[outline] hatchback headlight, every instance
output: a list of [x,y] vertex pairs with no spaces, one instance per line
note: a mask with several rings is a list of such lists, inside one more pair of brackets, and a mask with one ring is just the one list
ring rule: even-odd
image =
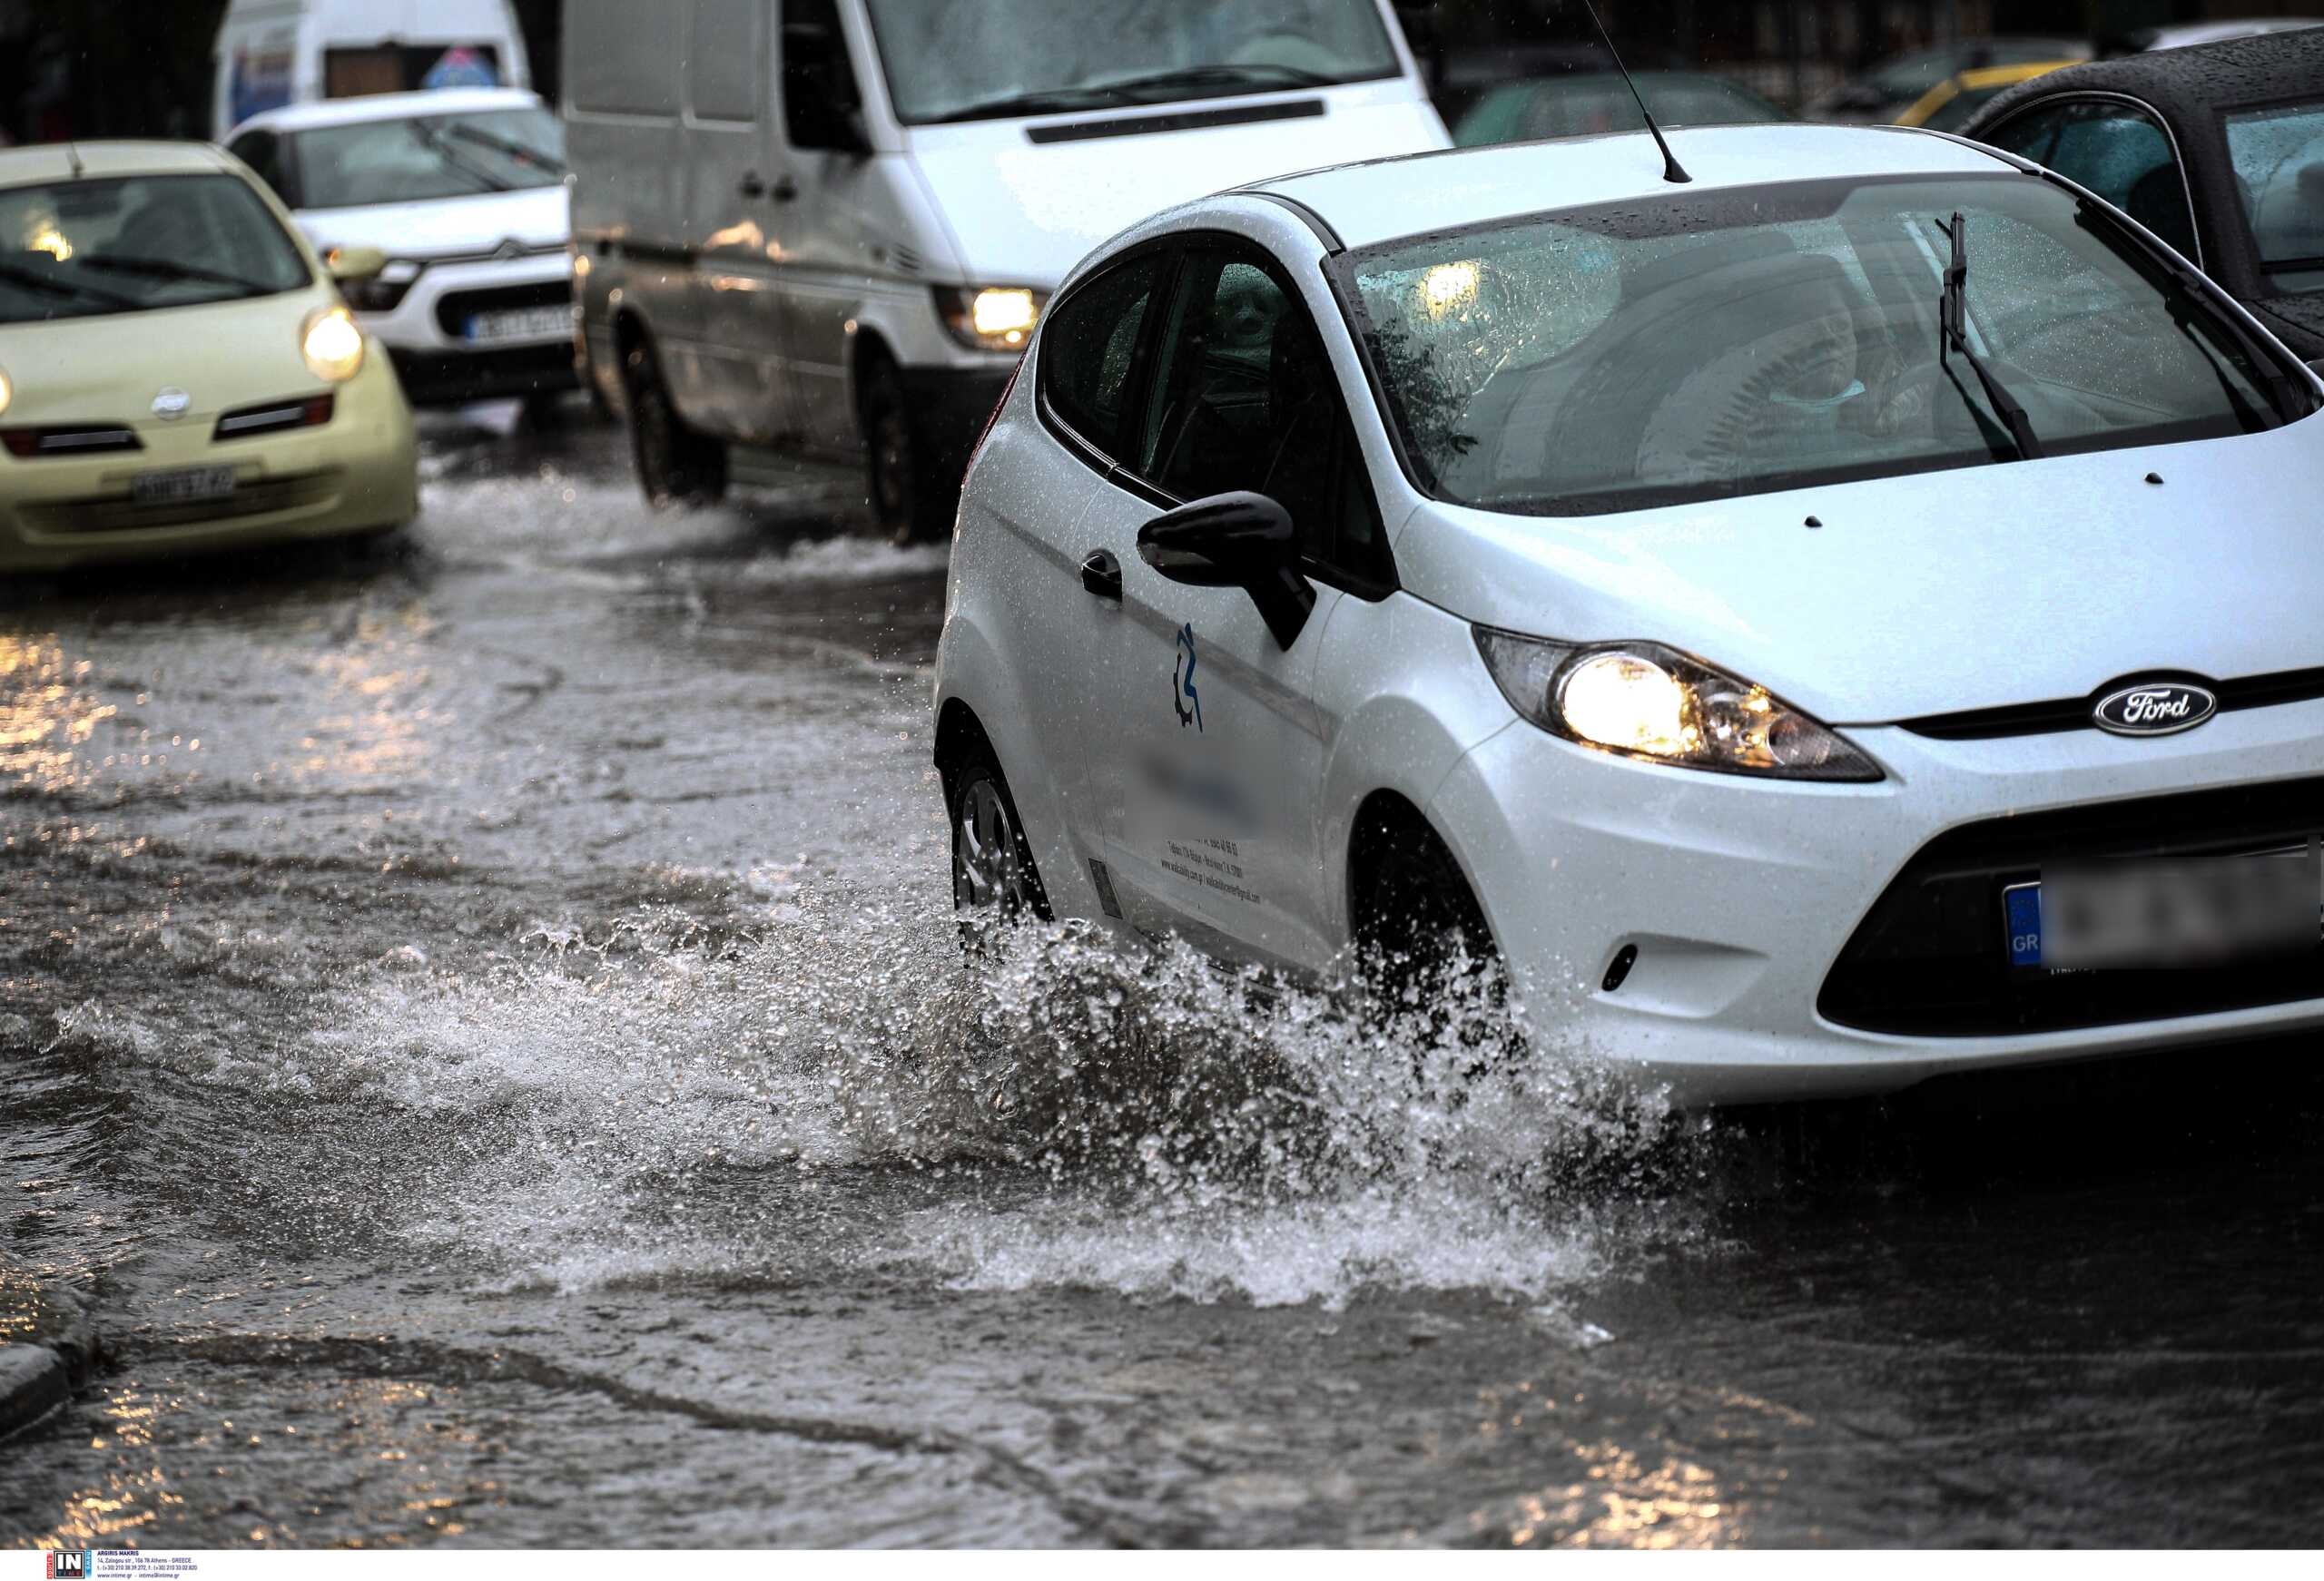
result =
[[346,308],[335,305],[310,314],[302,327],[300,347],[305,364],[315,376],[330,382],[343,382],[354,377],[362,366],[365,351],[364,335]]
[[1000,351],[1021,351],[1028,342],[1044,305],[1044,297],[1031,289],[1014,287],[961,288],[938,287],[935,293],[940,316],[957,340],[973,349]]
[[1835,732],[1755,685],[1659,643],[1636,642],[1592,645],[1558,643],[1481,627],[1474,633],[1486,665],[1512,708],[1535,725],[1579,743],[1648,761],[1710,771],[1817,781],[1869,781],[1883,778],[1879,767]]
[[13,397],[13,385],[5,368],[0,368],[0,414],[5,414],[10,406]]

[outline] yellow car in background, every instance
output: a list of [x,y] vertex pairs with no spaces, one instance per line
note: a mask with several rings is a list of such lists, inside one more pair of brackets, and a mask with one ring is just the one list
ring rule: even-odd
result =
[[2018,83],[2080,62],[2069,58],[1991,66],[1957,73],[1934,85],[1898,117],[1896,125],[1953,133],[1968,121],[1987,101]]
[[[168,142],[112,142],[0,150],[0,572],[59,571],[94,564],[392,530],[418,512],[417,441],[410,410],[385,354],[358,329],[327,270],[261,183],[237,161],[212,146]],[[383,261],[371,252],[336,259],[338,278],[359,278]]]

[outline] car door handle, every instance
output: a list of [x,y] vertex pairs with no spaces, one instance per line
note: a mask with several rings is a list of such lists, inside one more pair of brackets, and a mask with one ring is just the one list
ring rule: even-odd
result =
[[798,196],[799,189],[790,175],[784,174],[778,177],[772,189],[772,195],[777,202],[789,202]]
[[1082,584],[1088,592],[1099,597],[1119,602],[1123,597],[1123,584],[1120,565],[1113,554],[1104,550],[1098,550],[1090,553],[1081,563],[1080,571]]
[[768,190],[756,172],[747,172],[741,178],[738,184],[738,191],[745,198],[754,200],[763,197]]

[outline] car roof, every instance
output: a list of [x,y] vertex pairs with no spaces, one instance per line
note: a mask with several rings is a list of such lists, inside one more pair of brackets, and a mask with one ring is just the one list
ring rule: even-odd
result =
[[2218,107],[2302,97],[2324,99],[2324,29],[2297,29],[2073,65],[2037,78],[1994,100],[1963,126],[1964,134],[1974,136],[1997,123],[2030,100],[2081,93],[2120,93],[2146,102],[2182,131],[2206,122]]
[[215,172],[231,168],[222,152],[211,144],[189,142],[120,140],[54,143],[0,149],[0,186],[14,186],[90,177],[114,177],[161,174]]
[[541,104],[539,95],[523,88],[497,87],[494,88],[443,88],[318,101],[264,111],[234,126],[230,137],[255,130],[289,132],[374,121],[409,118],[422,115],[504,110]]
[[1350,248],[1545,211],[1672,193],[1831,178],[1994,172],[2019,168],[1999,155],[1945,136],[1900,128],[1771,123],[1669,129],[1667,141],[1692,180],[1683,190],[1664,182],[1661,157],[1646,132],[1622,133],[1432,152],[1334,167],[1253,183],[1250,189],[1294,199],[1326,221]]

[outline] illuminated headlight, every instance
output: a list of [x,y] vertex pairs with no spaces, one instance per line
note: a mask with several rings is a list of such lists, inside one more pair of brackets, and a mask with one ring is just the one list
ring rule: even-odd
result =
[[1044,303],[1043,295],[1027,288],[990,287],[972,290],[966,288],[939,287],[936,290],[937,308],[950,332],[963,344],[975,349],[1000,351],[1021,351],[1029,339]]
[[1642,760],[1710,771],[1819,781],[1871,781],[1883,777],[1876,764],[1835,732],[1754,685],[1659,643],[1628,643],[1587,646],[1552,643],[1480,627],[1475,633],[1481,653],[1503,694],[1517,712],[1541,728],[1581,744]]
[[305,321],[301,334],[301,353],[308,368],[318,378],[335,383],[352,378],[362,367],[365,350],[364,336],[346,308],[333,307],[313,312]]
[[0,368],[0,414],[5,414],[11,403],[13,397],[13,385],[5,368]]

